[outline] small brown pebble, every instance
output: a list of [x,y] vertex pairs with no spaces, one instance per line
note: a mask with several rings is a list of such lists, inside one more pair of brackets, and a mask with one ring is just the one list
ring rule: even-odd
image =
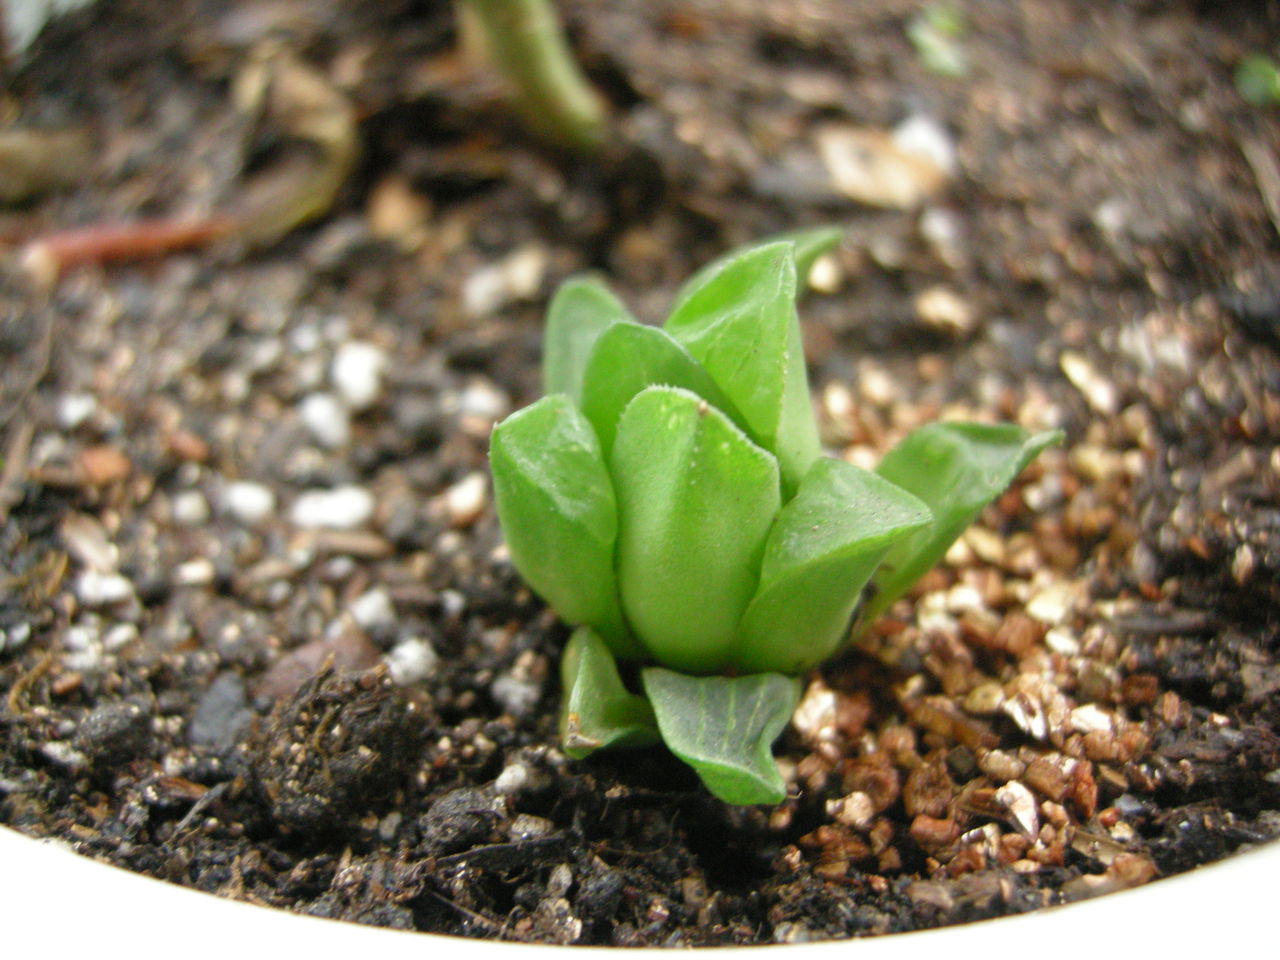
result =
[[1121,698],[1126,705],[1133,706],[1145,706],[1154,702],[1159,693],[1159,684],[1156,675],[1143,673],[1128,675],[1121,680],[1120,692]]
[[205,463],[209,459],[210,449],[208,444],[202,437],[188,430],[179,429],[172,432],[167,439],[170,452],[180,460],[196,463]]
[[958,825],[953,818],[935,818],[921,813],[913,819],[909,830],[911,838],[923,849],[929,852],[936,852],[958,840],[960,832]]
[[76,459],[76,472],[84,485],[92,487],[102,487],[121,481],[128,476],[132,468],[131,461],[121,450],[109,445],[101,445],[82,449]]
[[1037,758],[1028,765],[1021,780],[1042,796],[1054,801],[1059,801],[1067,794],[1068,778],[1060,766],[1045,758]]

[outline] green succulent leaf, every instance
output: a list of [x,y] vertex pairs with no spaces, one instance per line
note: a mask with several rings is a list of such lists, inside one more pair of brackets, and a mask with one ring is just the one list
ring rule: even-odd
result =
[[929,524],[933,515],[918,498],[879,476],[842,461],[823,458],[816,463],[803,480],[795,497],[781,510],[766,543],[759,588],[743,618],[732,662],[743,673],[772,671],[793,675],[826,659],[843,644],[860,593],[890,546]]
[[1062,440],[1062,431],[1028,432],[1012,424],[948,423],[932,423],[914,430],[885,456],[875,472],[922,500],[934,514],[933,523],[896,544],[886,556],[879,572],[873,578],[875,593],[861,616],[864,624],[869,624],[945,554],[946,550],[987,504],[994,500],[1043,449]]
[[490,449],[496,508],[514,565],[531,587],[568,623],[593,625],[619,656],[637,656],[641,650],[628,631],[619,604],[613,563],[617,530],[617,512],[613,488],[591,425],[566,395],[554,394],[543,398],[501,422],[493,431]]
[[664,742],[677,757],[692,766],[708,789],[722,801],[733,804],[773,804],[785,800],[786,790],[771,753],[771,746],[791,717],[800,696],[800,683],[796,679],[772,673],[740,677],[694,677],[655,667],[642,670],[642,680]]
[[820,444],[810,399],[798,319],[795,307],[797,281],[793,242],[783,241],[756,247],[728,260],[680,303],[667,320],[664,328],[702,365],[740,413],[752,439],[777,457],[785,486],[792,492],[820,453]]
[[[801,288],[807,280],[813,265],[817,259],[837,246],[842,238],[843,231],[835,227],[824,226],[815,228],[804,228],[773,235],[755,246],[783,242],[793,243],[797,278]],[[671,311],[676,311],[693,292],[702,286],[728,263],[744,251],[735,250],[708,263],[686,280],[677,293]]]
[[614,324],[635,322],[625,307],[603,283],[593,278],[584,276],[569,279],[558,288],[549,306],[544,341],[542,372],[544,392],[548,394],[561,393],[568,395],[576,404],[581,404],[584,371],[593,346],[600,335]]
[[617,571],[623,609],[628,620],[653,658],[673,668],[699,674],[719,670],[727,663],[736,627],[754,591],[768,531],[780,507],[778,468],[773,457],[753,444],[726,416],[695,394],[679,388],[654,386],[637,393],[620,418],[610,464],[618,505]]
[[594,630],[584,626],[575,630],[566,646],[561,663],[563,693],[560,721],[561,741],[567,755],[579,759],[602,747],[639,747],[658,742],[659,736],[652,708],[644,697],[629,692],[621,680],[614,657],[608,646]]
[[610,455],[618,422],[622,413],[635,395],[648,386],[663,385],[681,387],[691,391],[732,417],[731,406],[707,373],[679,343],[659,328],[639,324],[619,323],[604,331],[596,342],[587,363],[583,382],[581,408],[594,427],[606,460]]

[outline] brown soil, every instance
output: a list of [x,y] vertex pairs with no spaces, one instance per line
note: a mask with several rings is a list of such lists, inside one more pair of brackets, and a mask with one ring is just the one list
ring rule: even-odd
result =
[[[4,115],[23,128],[75,127],[95,144],[80,179],[3,213],[0,535],[0,823],[181,884],[322,916],[477,937],[627,945],[758,943],[869,935],[1024,911],[1178,873],[1280,833],[1280,735],[1277,580],[1280,569],[1280,111],[1243,102],[1232,69],[1251,50],[1280,54],[1276,3],[967,3],[966,77],[927,71],[906,36],[915,1],[563,2],[578,54],[612,104],[615,141],[600,160],[568,159],[538,145],[455,55],[451,9],[439,2],[328,3],[113,0],[54,24],[10,79]],[[572,272],[599,268],[640,315],[655,321],[682,278],[730,245],[817,222],[843,225],[848,236],[802,308],[816,399],[831,450],[864,463],[922,420],[958,414],[1065,428],[1068,444],[1042,457],[867,643],[815,676],[778,754],[794,789],[777,809],[723,807],[662,751],[569,763],[556,748],[557,652],[566,632],[521,586],[505,559],[484,480],[486,436],[494,420],[536,396],[539,329],[548,292]],[[287,143],[234,110],[232,82],[267,41],[315,67],[354,105],[363,157],[328,216],[260,250],[214,249],[69,272],[44,295],[19,266],[21,243],[59,226],[226,208],[246,174],[270,167]],[[917,207],[890,210],[855,203],[834,186],[818,146],[833,129],[890,128],[909,115],[936,119],[957,150],[955,173]],[[334,356],[366,362],[373,345],[375,395],[349,415],[332,408]],[[345,488],[319,527],[297,512],[305,493]]]

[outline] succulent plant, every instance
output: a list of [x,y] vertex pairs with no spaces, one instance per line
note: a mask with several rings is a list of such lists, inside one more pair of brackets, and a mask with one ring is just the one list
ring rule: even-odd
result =
[[[799,676],[843,647],[860,601],[864,618],[877,615],[909,588],[1041,449],[1059,438],[1056,432],[1029,433],[1013,425],[937,422],[909,434],[872,472],[822,454],[809,394],[796,306],[800,284],[815,258],[838,242],[838,231],[816,229],[757,245],[716,261],[685,284],[662,328],[638,323],[601,282],[574,278],[559,289],[550,307],[544,353],[544,396],[496,426],[490,452],[498,514],[515,568],[574,631],[562,664],[565,693],[560,727],[567,752],[580,757],[602,747],[661,741],[693,767],[713,794],[730,803],[778,802],[786,791],[769,751],[799,698]],[[625,684],[618,663],[639,678],[634,691]]]

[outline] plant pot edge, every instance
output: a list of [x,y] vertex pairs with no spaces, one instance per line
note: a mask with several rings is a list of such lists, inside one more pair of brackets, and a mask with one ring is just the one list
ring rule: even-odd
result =
[[[0,914],[7,943],[47,943],[66,955],[93,955],[105,946],[161,947],[178,952],[186,960],[217,957],[224,960],[230,950],[285,951],[310,958],[350,957],[363,950],[383,960],[421,959],[424,948],[465,952],[466,960],[526,960],[558,947],[467,939],[370,927],[300,915],[226,899],[143,876],[78,855],[58,841],[38,841],[0,825]],[[1021,944],[1036,958],[1081,957],[1082,951],[1100,948],[1157,951],[1168,957],[1210,956],[1225,947],[1224,932],[1237,944],[1274,938],[1274,881],[1280,873],[1280,842],[1272,842],[1203,867],[1135,889],[1061,907],[913,933],[858,939],[859,960],[921,960]],[[769,947],[770,953],[804,951],[805,960],[836,960],[836,951],[849,949],[849,940]],[[573,947],[574,956],[619,955],[614,947]],[[670,949],[625,950],[625,955],[670,956]]]

